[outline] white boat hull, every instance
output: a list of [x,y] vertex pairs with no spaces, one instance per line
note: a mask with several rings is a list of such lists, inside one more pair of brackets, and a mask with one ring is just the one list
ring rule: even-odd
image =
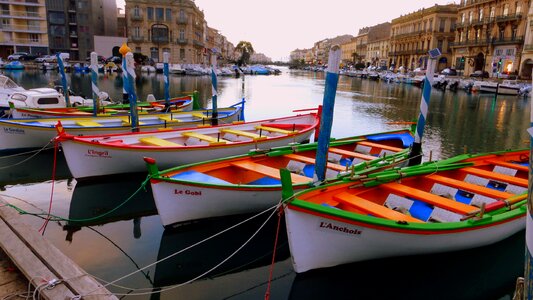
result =
[[505,95],[518,95],[520,91],[520,88],[518,87],[509,87],[511,86],[500,85],[498,88],[498,94]]
[[479,90],[482,93],[491,93],[496,94],[498,90],[498,86],[494,85],[480,85]]
[[467,249],[491,244],[500,241],[525,228],[525,217],[515,219],[493,226],[450,233],[431,234],[420,234],[381,230],[374,226],[366,227],[363,223],[353,224],[338,219],[334,220],[323,216],[309,214],[286,207],[285,214],[289,243],[294,269],[299,273],[314,269],[334,266],[354,262],[388,257],[446,252]]
[[143,157],[150,157],[156,160],[159,168],[164,169],[186,164],[209,160],[246,153],[250,150],[255,148],[264,149],[286,145],[292,142],[302,142],[309,139],[313,131],[308,131],[300,135],[283,137],[276,139],[225,146],[199,147],[176,149],[160,150],[153,148],[144,150],[113,147],[78,142],[69,140],[61,143],[70,171],[75,178],[83,178],[133,172],[141,172],[146,171],[146,167]]
[[260,211],[275,205],[279,202],[281,190],[278,188],[255,190],[231,189],[222,189],[219,187],[212,188],[205,186],[192,185],[163,182],[152,183],[152,191],[155,203],[162,222],[164,226],[192,220],[248,213]]

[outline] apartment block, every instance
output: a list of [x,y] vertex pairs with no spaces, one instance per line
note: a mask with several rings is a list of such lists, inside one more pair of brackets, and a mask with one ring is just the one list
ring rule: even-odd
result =
[[33,54],[45,54],[49,53],[48,44],[47,26],[46,17],[45,0],[0,0],[0,57],[6,58],[9,55],[15,52],[27,52]]
[[117,36],[117,7],[115,1],[101,0],[46,0],[46,5],[48,24],[49,48],[52,53],[60,52],[69,53],[71,60],[85,60],[94,49],[94,36]]
[[455,24],[458,10],[457,5],[453,4],[447,5],[436,5],[432,7],[419,10],[392,20],[391,25],[390,52],[388,53],[390,65],[396,68],[403,67],[412,70],[416,68],[426,68],[428,60],[428,51],[435,48],[439,48],[442,54],[438,61],[435,71],[439,71],[447,67],[452,66],[452,51],[451,47],[455,37]]
[[465,76],[475,71],[488,71],[491,77],[496,77],[503,73],[518,73],[522,60],[521,56],[524,49],[524,38],[526,33],[527,13],[529,6],[529,0],[461,0],[458,10],[458,16],[456,27],[455,42],[452,46],[454,50],[454,63],[457,68],[464,70]]

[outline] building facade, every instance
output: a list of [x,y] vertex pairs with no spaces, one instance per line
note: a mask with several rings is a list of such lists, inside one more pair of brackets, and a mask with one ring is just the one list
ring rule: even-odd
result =
[[45,0],[28,0],[24,1],[0,1],[0,57],[5,58],[15,52],[26,52],[37,55],[40,54],[45,54],[49,53],[46,15]]
[[390,36],[385,38],[379,39],[371,41],[368,41],[367,46],[367,54],[370,65],[377,67],[387,67],[389,64],[389,60],[388,56],[390,45]]
[[370,28],[368,27],[364,27],[358,31],[358,35],[354,38],[355,42],[355,54],[353,54],[353,55],[355,59],[356,63],[362,63],[366,65],[367,53],[367,49],[368,35]]
[[70,53],[70,60],[84,60],[89,57],[91,52],[94,51],[94,36],[117,36],[117,7],[115,1],[97,0],[46,0],[46,5],[48,24],[49,47],[51,53],[55,53],[59,52]]
[[523,51],[524,37],[526,33],[527,14],[529,7],[529,0],[462,0],[459,5],[454,47],[454,63],[458,69],[463,69],[465,76],[475,71],[487,71],[491,77],[498,77],[502,74],[509,73],[518,73],[522,60],[521,56]]
[[209,56],[207,49],[208,28],[203,13],[192,0],[175,1],[171,0],[126,0],[126,17],[128,36],[128,44],[133,51],[147,55],[156,62],[162,61],[163,52],[169,52],[171,63],[180,63],[209,64]]
[[435,48],[439,48],[442,54],[437,64],[435,71],[439,71],[452,65],[452,51],[451,47],[455,37],[454,29],[457,16],[457,5],[453,4],[447,5],[436,5],[432,7],[423,9],[392,20],[390,44],[389,61],[390,65],[396,68],[402,67],[412,70],[416,68],[426,68],[428,59],[428,51]]
[[524,43],[522,54],[521,64],[520,71],[520,78],[526,78],[531,79],[532,75],[533,67],[533,25],[532,27],[533,19],[533,5],[530,5],[527,15],[525,34]]
[[356,51],[356,45],[355,38],[351,38],[350,40],[340,45],[341,51],[341,59],[342,63],[346,66],[354,65],[354,54]]

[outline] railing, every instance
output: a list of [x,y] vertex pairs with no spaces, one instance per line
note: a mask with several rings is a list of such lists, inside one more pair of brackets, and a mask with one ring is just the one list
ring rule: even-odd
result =
[[517,13],[515,14],[511,14],[499,16],[496,17],[496,21],[499,22],[511,21],[512,20],[520,19],[522,18],[522,14],[521,13]]
[[178,38],[176,41],[177,44],[184,45],[188,44],[188,39],[183,38],[183,39]]
[[533,44],[528,44],[524,45],[524,50],[527,51],[533,51]]
[[176,19],[176,23],[182,25],[186,25],[188,22],[188,18],[186,17],[179,17]]
[[471,40],[458,42],[454,42],[450,43],[450,47],[470,46],[480,46],[487,45],[491,43],[491,39],[478,39],[476,40]]
[[41,27],[37,26],[32,26],[16,25],[12,25],[2,24],[1,26],[0,24],[0,29],[4,31],[22,32],[33,33],[46,33],[46,29],[41,29]]
[[493,38],[492,40],[492,44],[496,45],[515,44],[522,44],[524,39],[523,38],[521,35],[520,37],[502,38]]
[[521,44],[524,39],[521,35],[521,37],[507,38],[494,38],[490,39],[488,38],[473,40],[464,41],[460,42],[456,42],[450,43],[450,47],[454,47],[475,46],[485,46],[490,44],[494,45],[515,44]]
[[131,20],[134,21],[141,21],[143,20],[143,16],[140,14],[138,15],[132,14],[130,17]]
[[144,40],[144,36],[131,36],[130,38],[132,42],[143,42]]
[[0,45],[23,45],[42,46],[48,46],[48,43],[43,43],[41,40],[37,41],[30,39],[23,39],[19,38],[17,39],[12,39],[0,40]]
[[413,32],[398,34],[391,37],[397,39],[405,37],[418,35],[425,32],[425,30],[418,30]]
[[45,16],[42,16],[38,13],[30,12],[16,11],[4,10],[0,10],[0,16],[4,17],[4,18],[8,17],[15,18],[36,18],[44,20],[46,19]]
[[34,6],[45,6],[44,2],[43,4],[40,3],[36,0],[0,0],[0,4],[10,4],[15,5]]
[[204,47],[204,43],[200,41],[197,40],[193,40],[193,45],[197,47]]

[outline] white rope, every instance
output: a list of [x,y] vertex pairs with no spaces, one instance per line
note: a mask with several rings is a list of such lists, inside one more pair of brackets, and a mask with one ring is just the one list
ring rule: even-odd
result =
[[[110,282],[105,283],[104,287],[113,286],[134,291],[153,290],[149,292],[132,294],[132,293],[125,294],[115,293],[114,295],[120,296],[143,295],[147,295],[164,292],[173,289],[177,288],[192,282],[202,277],[211,272],[235,255],[257,235],[275,213],[280,205],[279,203],[262,211],[238,223],[227,228],[204,239],[180,250],[148,265]],[[179,284],[157,288],[160,290],[154,292],[153,288],[143,288],[139,289],[131,288],[127,288],[123,286],[117,285],[115,283],[133,275],[157,264],[193,248],[210,240],[220,235],[246,223],[266,213],[271,210],[274,211],[269,215],[267,219],[249,239],[235,251],[226,258],[212,268],[190,280]],[[82,297],[109,295],[110,294],[91,294],[101,288],[99,288],[79,296]]]

